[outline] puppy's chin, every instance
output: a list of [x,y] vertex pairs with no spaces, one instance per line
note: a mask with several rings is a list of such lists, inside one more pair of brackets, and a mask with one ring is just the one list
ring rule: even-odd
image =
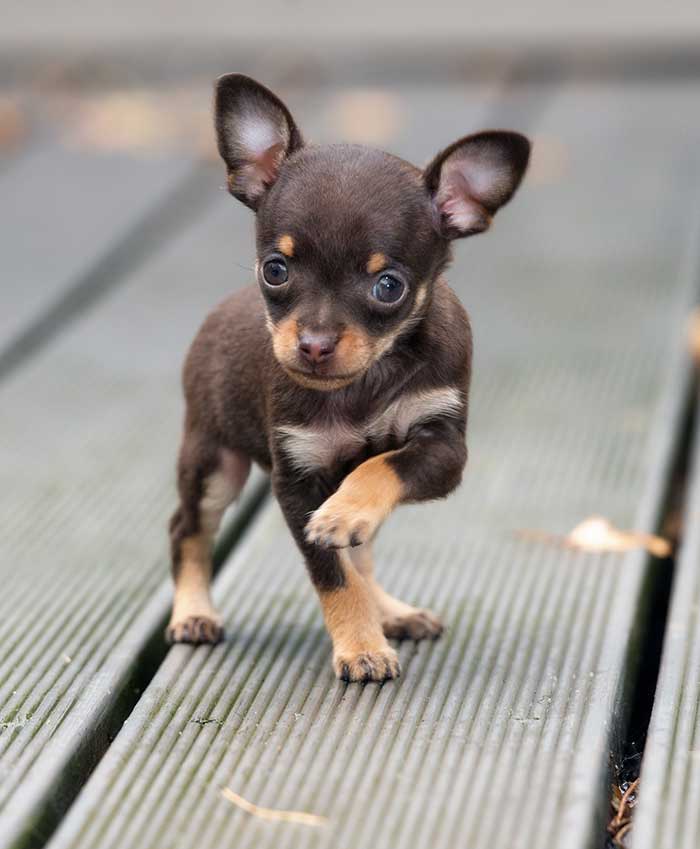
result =
[[349,375],[338,376],[315,374],[291,367],[284,363],[280,362],[281,366],[285,372],[291,379],[302,387],[323,391],[331,391],[343,388],[350,385],[361,377],[364,371]]

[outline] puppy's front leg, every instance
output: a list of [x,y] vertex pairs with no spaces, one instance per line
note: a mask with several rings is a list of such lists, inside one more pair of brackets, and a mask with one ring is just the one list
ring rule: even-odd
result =
[[339,488],[314,513],[307,524],[306,537],[308,541],[327,548],[342,548],[361,545],[371,540],[382,523],[399,503],[417,502],[445,497],[459,484],[467,457],[464,420],[443,418],[418,426],[410,435],[403,447],[374,456],[362,463],[345,478]]
[[338,490],[325,501],[313,514],[306,527],[306,537],[309,542],[328,548],[341,548],[360,545],[372,539],[378,528],[402,498],[403,482],[390,462],[397,451],[390,451],[373,457],[362,463],[345,478]]
[[383,631],[379,609],[368,585],[354,567],[347,553],[322,548],[308,541],[305,536],[305,528],[309,515],[323,501],[324,493],[320,485],[307,478],[299,480],[298,475],[277,470],[273,481],[276,494],[288,524],[303,555],[312,581],[320,599],[326,625],[333,643],[333,664],[337,676],[348,681],[381,681],[397,677],[400,672],[397,654],[387,641]]

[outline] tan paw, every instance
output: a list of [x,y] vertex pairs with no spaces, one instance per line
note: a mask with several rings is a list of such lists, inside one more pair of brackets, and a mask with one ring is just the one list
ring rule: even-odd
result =
[[361,652],[354,654],[339,654],[334,657],[334,667],[337,677],[348,682],[379,682],[390,679],[394,679],[400,675],[400,666],[397,654],[392,648],[387,646],[385,649]]
[[220,642],[224,636],[224,630],[220,622],[205,616],[190,616],[180,621],[170,624],[166,631],[166,639],[168,643],[213,644]]
[[411,612],[393,616],[382,621],[382,626],[385,636],[389,638],[418,640],[427,639],[436,639],[443,633],[444,627],[439,618],[429,610],[423,609],[415,609]]
[[376,531],[379,518],[374,511],[355,508],[350,504],[335,496],[331,496],[320,508],[313,513],[306,527],[306,537],[309,542],[328,548],[341,548],[361,545],[370,539]]

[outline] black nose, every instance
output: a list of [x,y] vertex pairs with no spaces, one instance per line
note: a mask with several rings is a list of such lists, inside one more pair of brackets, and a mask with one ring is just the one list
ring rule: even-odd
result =
[[299,337],[298,348],[303,358],[312,364],[317,364],[328,360],[334,353],[338,337],[328,334],[305,332]]

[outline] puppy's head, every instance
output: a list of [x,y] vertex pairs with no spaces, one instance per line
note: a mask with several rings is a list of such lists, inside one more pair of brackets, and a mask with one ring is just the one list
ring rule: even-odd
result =
[[356,145],[319,146],[305,145],[288,109],[274,94],[248,77],[232,73],[218,79],[215,104],[218,147],[227,168],[229,191],[257,213],[257,278],[263,294],[276,357],[288,374],[303,386],[331,390],[351,383],[394,346],[395,341],[419,322],[429,302],[434,281],[448,261],[450,240],[486,231],[496,210],[510,199],[520,182],[529,158],[529,142],[516,132],[489,131],[462,138],[440,153],[424,171],[386,153]]

